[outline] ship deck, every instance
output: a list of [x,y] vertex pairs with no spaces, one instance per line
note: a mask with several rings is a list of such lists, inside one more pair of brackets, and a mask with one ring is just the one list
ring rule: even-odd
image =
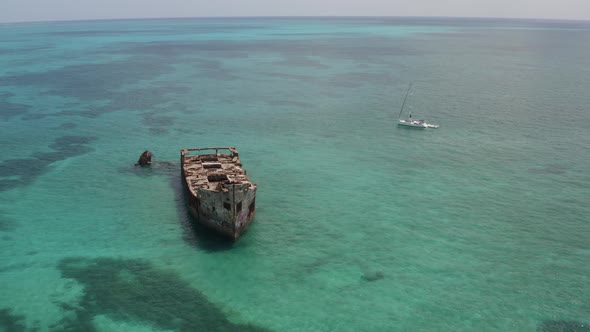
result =
[[[183,175],[190,190],[194,192],[198,189],[202,189],[214,191],[223,191],[223,184],[240,184],[251,183],[242,167],[238,152],[235,148],[227,147],[220,147],[216,148],[189,148],[181,150],[181,158]],[[220,153],[220,151],[227,151],[230,153]]]

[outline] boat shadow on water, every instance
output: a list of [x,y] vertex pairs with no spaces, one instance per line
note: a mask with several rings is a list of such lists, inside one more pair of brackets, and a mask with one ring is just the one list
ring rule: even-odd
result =
[[160,161],[152,162],[149,167],[143,167],[131,165],[120,169],[120,173],[126,173],[135,175],[141,177],[162,176],[167,177],[171,188],[174,193],[176,205],[176,211],[178,211],[178,222],[183,230],[183,240],[190,245],[206,251],[220,251],[232,249],[235,243],[195,221],[189,213],[186,203],[186,198],[182,182],[180,171],[180,165],[178,162]]
[[204,226],[194,220],[190,214],[186,204],[186,194],[182,185],[182,180],[180,172],[176,171],[175,174],[170,176],[169,181],[175,195],[176,209],[178,211],[179,223],[183,230],[183,240],[190,245],[206,251],[222,251],[232,249],[234,246],[235,242]]
[[119,173],[128,174],[132,174],[141,177],[158,176],[167,175],[171,175],[174,173],[178,173],[179,163],[175,162],[163,161],[153,162],[149,167],[142,167],[138,165],[131,165],[119,168]]

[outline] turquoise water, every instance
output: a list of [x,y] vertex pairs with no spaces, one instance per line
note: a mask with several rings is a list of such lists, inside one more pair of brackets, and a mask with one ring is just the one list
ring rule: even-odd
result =
[[[0,28],[0,330],[19,331],[538,331],[590,331],[590,205],[590,112],[590,23],[574,22],[397,18],[183,19],[10,24]],[[178,160],[181,147],[237,145],[251,180],[259,185],[256,219],[245,236],[232,246],[190,223],[182,198]],[[424,131],[395,126],[399,110],[409,82],[415,86],[406,106],[413,115],[441,125],[440,129]],[[132,166],[146,148],[155,153],[156,164],[149,170]]]

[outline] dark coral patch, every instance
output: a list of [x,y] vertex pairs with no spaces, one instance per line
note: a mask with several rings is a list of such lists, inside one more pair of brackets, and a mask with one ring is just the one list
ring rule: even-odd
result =
[[130,35],[174,35],[191,34],[189,35],[208,33],[219,33],[230,32],[235,30],[239,31],[248,30],[261,30],[267,28],[249,24],[235,24],[219,26],[204,25],[202,22],[193,20],[189,22],[184,19],[166,19],[177,21],[183,20],[187,21],[173,28],[175,29],[163,28],[156,28],[152,27],[144,29],[109,29],[101,28],[73,30],[77,27],[67,27],[72,30],[53,31],[38,33],[34,33],[31,35],[67,37],[90,37]]
[[[147,88],[133,89],[126,92],[111,92],[108,97],[109,102],[105,105],[75,110],[70,110],[46,114],[29,114],[24,117],[27,120],[32,120],[58,116],[77,116],[89,118],[96,118],[103,114],[120,111],[126,111],[130,110],[139,111],[149,110],[154,108],[154,106],[173,103],[178,94],[189,92],[190,88],[179,86],[155,86]],[[183,111],[184,107],[175,102],[171,108],[175,111]]]
[[[64,136],[56,139],[49,147],[50,147],[59,151],[68,151],[67,155],[72,156],[79,155],[87,152],[87,148],[83,146],[92,142],[96,139],[95,137],[79,136]],[[80,150],[86,150],[83,152]]]
[[[41,45],[37,46],[34,46],[17,48],[11,47],[4,48],[0,47],[0,55],[18,55],[30,53],[37,52],[51,48],[51,45]],[[19,41],[23,42],[23,39]]]
[[0,232],[6,232],[11,231],[15,229],[17,224],[16,222],[0,214]]
[[88,100],[109,100],[114,92],[126,85],[153,78],[165,73],[175,71],[173,67],[151,57],[136,56],[125,60],[107,63],[82,64],[69,66],[44,72],[24,73],[17,75],[0,77],[0,85],[27,86],[40,86],[48,89],[48,93],[61,96],[73,97]]
[[154,134],[159,135],[165,134],[168,132],[168,128],[174,124],[175,118],[170,116],[160,115],[155,113],[151,112],[149,113],[144,113],[142,116],[144,125],[150,128],[150,132]]
[[559,174],[563,174],[567,172],[567,168],[562,166],[548,166],[546,167],[540,167],[530,168],[527,170],[531,173],[536,174],[551,174],[555,175]]
[[371,282],[383,279],[385,276],[383,272],[381,271],[376,271],[372,272],[365,272],[361,278],[365,281]]
[[0,191],[10,190],[17,187],[26,185],[30,183],[39,176],[47,172],[50,164],[54,162],[81,155],[83,155],[94,150],[86,145],[95,140],[95,137],[73,136],[64,136],[55,140],[49,147],[56,151],[39,153],[28,158],[7,160],[0,163]]
[[75,304],[61,305],[66,314],[63,320],[51,328],[55,331],[96,331],[92,321],[96,315],[106,315],[114,320],[148,324],[158,329],[181,331],[269,331],[266,329],[250,325],[243,325],[230,322],[226,316],[200,292],[171,272],[157,268],[144,260],[103,258],[92,259],[70,258],[62,261],[58,267],[63,277],[74,279],[84,286],[84,294],[79,303]]
[[273,106],[293,106],[303,108],[310,108],[314,107],[314,105],[310,103],[304,102],[295,101],[283,100],[279,100],[275,101],[270,101],[267,103]]
[[0,311],[0,330],[10,332],[21,332],[32,331],[27,328],[23,316],[13,314],[11,309],[7,308],[2,308]]
[[399,46],[402,39],[393,37],[368,37],[361,40],[355,37],[331,36],[317,38],[312,41],[305,39],[282,40],[278,39],[267,40],[233,41],[229,40],[205,41],[167,41],[140,43],[136,42],[118,44],[116,48],[101,50],[101,53],[123,54],[130,55],[141,54],[164,58],[169,60],[173,58],[181,62],[187,58],[191,63],[195,60],[190,57],[201,57],[218,59],[237,58],[246,58],[258,54],[276,54],[285,60],[273,63],[278,67],[287,68],[292,65],[300,67],[309,67],[319,69],[328,68],[325,64],[321,62],[322,58],[337,60],[351,60],[357,62],[390,63],[390,59],[399,56],[424,54],[424,52],[413,49],[411,45]]
[[332,86],[345,87],[358,88],[356,87],[368,86],[366,85],[371,84],[386,86],[391,86],[395,80],[392,74],[386,73],[378,73],[356,72],[350,72],[352,73],[334,75],[332,78],[327,81],[327,85]]
[[547,320],[549,321],[544,321],[539,325],[537,330],[540,332],[590,332],[590,324],[578,321],[568,320]]
[[57,130],[68,130],[73,129],[77,127],[77,124],[70,122],[66,122],[54,128]]
[[14,95],[10,93],[2,93],[0,96],[0,118],[6,120],[12,117],[26,114],[30,107],[26,105],[9,102],[8,99]]
[[302,55],[297,56],[287,56],[284,60],[273,62],[273,65],[288,67],[306,67],[318,69],[326,69],[330,67],[324,64],[319,61],[311,59],[309,57]]

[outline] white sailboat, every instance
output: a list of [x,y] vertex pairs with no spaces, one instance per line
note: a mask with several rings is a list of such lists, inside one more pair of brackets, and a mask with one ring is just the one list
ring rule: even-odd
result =
[[439,128],[439,125],[432,124],[428,123],[424,120],[420,119],[413,119],[411,113],[411,109],[409,112],[409,117],[405,119],[402,119],[401,117],[407,98],[412,86],[412,84],[410,84],[404,99],[399,115],[399,120],[398,125],[409,127],[418,128]]

